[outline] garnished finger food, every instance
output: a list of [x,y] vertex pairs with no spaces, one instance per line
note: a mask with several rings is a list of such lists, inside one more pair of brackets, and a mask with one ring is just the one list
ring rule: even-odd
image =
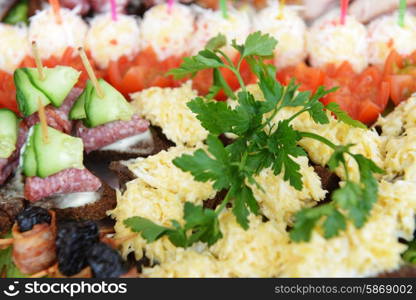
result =
[[140,51],[140,31],[137,21],[134,17],[121,14],[117,14],[117,20],[113,19],[110,14],[104,14],[94,17],[90,22],[90,27],[87,33],[85,47],[87,51],[90,51],[92,57],[100,68],[104,69],[107,68],[110,61],[117,61],[120,57],[125,56],[129,59],[131,59]]
[[88,27],[86,23],[82,20],[83,19],[70,10],[65,8],[60,8],[59,11],[62,21],[61,23],[57,22],[56,13],[52,8],[50,8],[37,12],[30,20],[30,24],[28,32],[29,40],[38,42],[39,52],[42,59],[47,59],[52,56],[61,57],[69,46],[74,49],[84,45]]
[[338,10],[334,10],[316,21],[309,30],[307,36],[307,49],[309,57],[309,61],[313,67],[323,67],[327,64],[335,64],[337,67],[345,61],[349,62],[356,72],[360,72],[368,66],[368,50],[367,32],[366,27],[351,16],[347,16],[345,20],[345,24],[341,24],[338,12]]
[[401,55],[409,55],[416,50],[416,17],[409,12],[407,12],[404,17],[404,26],[400,26],[397,13],[392,14],[387,16],[383,16],[371,22],[368,26],[368,30],[369,48],[368,52],[369,58],[369,62],[374,65],[381,66],[383,65],[390,52],[393,50],[397,51]]
[[164,60],[171,56],[182,56],[189,53],[189,46],[188,46],[194,31],[194,14],[190,8],[176,2],[173,6],[171,12],[168,8],[167,4],[156,5],[146,12],[141,23],[141,49],[151,48],[156,53],[159,60]]
[[0,24],[0,70],[4,71],[8,73],[13,73],[15,69],[19,66],[21,62],[30,52],[30,47],[28,41],[27,27],[21,25],[15,26],[10,25],[6,24]]
[[306,56],[306,25],[295,9],[289,6],[282,7],[275,1],[276,3],[265,8],[255,15],[254,20],[254,29],[271,35],[279,41],[274,54],[274,64],[279,68],[295,65],[305,60]]

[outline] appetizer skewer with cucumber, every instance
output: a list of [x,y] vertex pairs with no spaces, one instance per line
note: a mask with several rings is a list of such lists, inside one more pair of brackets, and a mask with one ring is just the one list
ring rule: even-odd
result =
[[83,49],[81,47],[79,51],[90,77],[86,87],[80,96],[74,104],[69,114],[70,120],[78,120],[75,128],[76,136],[80,137],[83,141],[86,152],[89,158],[93,160],[107,158],[114,160],[128,159],[133,157],[151,155],[155,150],[155,135],[149,129],[149,122],[141,118],[133,109],[121,93],[103,79],[97,80]]
[[28,128],[39,122],[39,117],[38,112],[39,108],[38,101],[45,107],[45,112],[48,125],[62,132],[70,133],[72,129],[72,123],[68,118],[68,113],[72,105],[81,92],[81,90],[74,87],[78,80],[80,73],[76,70],[70,67],[64,66],[59,66],[52,68],[43,67],[37,51],[36,43],[33,41],[33,51],[35,55],[37,64],[37,68],[20,68],[15,71],[14,76],[14,81],[17,89],[16,96],[20,112],[25,118]]

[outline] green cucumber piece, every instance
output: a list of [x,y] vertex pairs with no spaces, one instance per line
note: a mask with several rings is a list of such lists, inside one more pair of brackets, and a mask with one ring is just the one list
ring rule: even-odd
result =
[[13,153],[16,148],[16,144],[18,136],[19,126],[19,121],[15,113],[8,109],[0,109],[0,158],[7,158]]
[[29,5],[28,0],[22,0],[17,4],[8,12],[6,16],[3,20],[4,23],[14,25],[18,23],[28,23],[28,17]]
[[83,169],[83,144],[82,140],[63,133],[50,127],[47,126],[49,142],[44,144],[41,125],[39,123],[34,126],[33,137],[34,150],[37,164],[37,176],[44,178],[66,169],[73,168]]
[[33,85],[35,87],[46,95],[55,107],[60,107],[71,90],[77,82],[81,73],[71,67],[65,66],[58,66],[53,68],[48,68],[44,67],[43,70],[45,77],[42,81],[40,78],[37,68],[23,68]]
[[85,99],[90,91],[91,87],[92,86],[87,84],[87,86],[79,97],[74,104],[69,114],[69,118],[72,120],[77,120],[84,119],[86,118],[85,107]]
[[39,98],[44,106],[49,105],[50,101],[46,95],[34,87],[25,71],[21,68],[14,71],[14,81],[16,88],[16,96],[20,112],[25,116],[28,116],[38,111],[38,104]]
[[[122,120],[126,121],[131,119],[134,113],[132,108],[123,95],[103,79],[99,79],[98,81],[104,93],[104,98],[99,97],[94,87],[90,87],[91,91],[88,95],[85,100],[86,124],[90,127],[94,127],[118,120]],[[92,83],[87,83],[92,86]]]
[[33,139],[34,135],[33,136],[33,130],[32,133],[29,137],[23,154],[23,163],[22,167],[24,175],[29,177],[33,176],[37,176],[37,166],[36,155],[35,155]]

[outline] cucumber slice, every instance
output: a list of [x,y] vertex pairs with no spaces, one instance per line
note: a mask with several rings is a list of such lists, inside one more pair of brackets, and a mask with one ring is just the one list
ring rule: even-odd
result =
[[83,169],[83,145],[82,140],[63,133],[48,126],[48,131],[49,143],[44,143],[42,133],[41,125],[39,123],[34,126],[33,137],[34,150],[37,164],[37,176],[44,178],[66,169],[73,168]]
[[19,130],[18,126],[19,122],[17,117],[15,113],[10,110],[6,109],[0,109],[0,158],[8,158],[13,152],[16,148],[16,144],[18,136],[18,130]]
[[16,96],[20,112],[25,116],[28,116],[34,113],[38,110],[38,99],[40,99],[42,104],[45,106],[51,103],[47,96],[35,87],[33,85],[25,71],[21,68],[14,71],[14,81],[16,88]]
[[24,175],[29,177],[33,176],[37,176],[37,163],[34,149],[33,136],[33,131],[32,133],[29,137],[23,155],[23,165],[22,167]]
[[80,72],[71,67],[63,66],[58,66],[53,68],[48,68],[44,67],[43,70],[45,75],[45,79],[43,80],[40,79],[38,70],[35,68],[23,68],[33,85],[35,87],[44,93],[55,107],[60,107],[67,96],[71,90],[77,82],[80,75]]
[[87,120],[86,124],[90,127],[94,127],[117,120],[130,120],[134,113],[132,108],[123,95],[103,79],[99,79],[99,85],[101,86],[104,93],[104,97],[100,99],[94,87],[86,98],[85,101],[85,109]]
[[87,84],[86,88],[84,90],[77,100],[76,101],[70,111],[69,116],[70,119],[73,120],[85,119],[86,118],[85,107],[85,99],[90,91],[91,87],[91,85]]

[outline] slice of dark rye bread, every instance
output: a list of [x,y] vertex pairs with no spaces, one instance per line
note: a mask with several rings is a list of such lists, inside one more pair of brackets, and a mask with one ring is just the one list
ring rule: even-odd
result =
[[162,132],[161,128],[153,126],[150,126],[151,136],[152,137],[150,141],[143,141],[139,142],[128,149],[124,151],[104,150],[97,150],[93,151],[86,155],[85,159],[89,162],[116,161],[125,160],[140,157],[145,157],[156,154],[161,151],[167,149],[175,144],[167,139],[165,135]]
[[33,205],[42,207],[47,209],[51,209],[55,211],[58,219],[85,220],[92,220],[97,221],[103,219],[107,216],[107,211],[115,208],[116,204],[116,194],[114,189],[104,182],[102,182],[102,186],[97,192],[101,196],[99,199],[92,203],[77,207],[70,207],[63,209],[58,208],[54,207],[54,200],[58,199],[55,197],[51,197],[43,199],[33,204]]
[[107,217],[106,211],[113,209],[116,205],[116,197],[115,190],[104,182],[102,182],[102,187],[97,191],[101,196],[99,199],[92,203],[77,207],[71,207],[63,209],[60,209],[53,206],[53,197],[41,200],[32,204],[25,200],[23,194],[23,187],[22,176],[15,175],[4,185],[0,189],[0,235],[7,233],[13,225],[15,219],[19,212],[29,205],[38,206],[56,211],[58,219],[89,220],[100,220]]
[[8,179],[8,181],[4,185],[0,186],[0,235],[6,234],[10,230],[14,223],[15,218],[20,211],[23,210],[26,205],[23,195],[23,177],[16,175]]

